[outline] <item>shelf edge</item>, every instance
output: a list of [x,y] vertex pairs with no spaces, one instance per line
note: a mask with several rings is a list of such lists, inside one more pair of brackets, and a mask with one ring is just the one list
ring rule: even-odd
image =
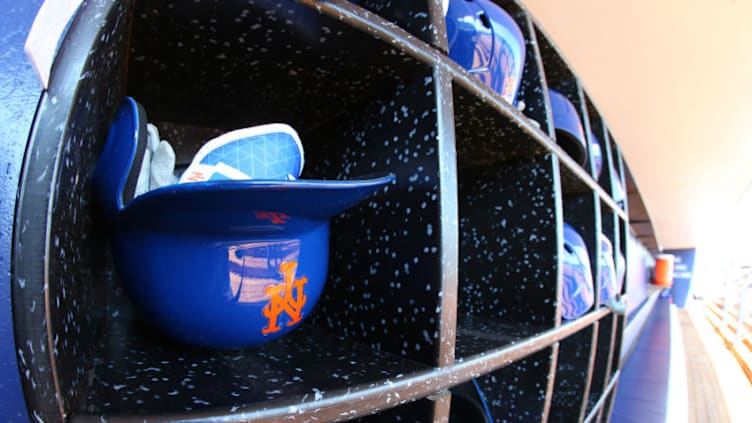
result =
[[[118,417],[109,415],[107,420],[111,422],[142,422],[159,421],[182,422],[186,423],[208,421],[229,423],[250,421],[261,422],[274,422],[282,419],[294,421],[315,417],[323,421],[332,421],[349,419],[370,414],[427,397],[508,365],[550,346],[598,321],[611,312],[607,308],[602,308],[589,313],[577,320],[541,333],[524,341],[472,356],[463,360],[459,360],[453,365],[415,373],[411,376],[393,381],[388,379],[363,387],[349,388],[345,390],[334,391],[330,397],[301,403],[298,399],[277,402],[270,408],[252,409],[256,404],[235,410],[232,415],[224,410],[214,409],[187,414],[139,415]],[[73,423],[100,422],[100,416],[88,415],[79,415],[72,418]]]
[[605,405],[605,401],[615,388],[620,376],[620,372],[617,371],[602,394],[599,399],[593,407],[593,408],[583,422],[584,423],[589,423],[593,421],[597,415],[601,412],[604,405]]

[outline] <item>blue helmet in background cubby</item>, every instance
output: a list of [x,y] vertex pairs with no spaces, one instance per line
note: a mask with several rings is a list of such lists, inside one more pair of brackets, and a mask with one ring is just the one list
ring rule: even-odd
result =
[[596,136],[590,131],[591,158],[593,162],[593,166],[595,174],[596,181],[600,176],[602,172],[603,164],[603,151],[600,142]]
[[525,58],[525,42],[522,32],[511,16],[496,4],[488,0],[451,0],[445,17],[450,58],[456,62],[498,93],[510,104],[514,103],[522,76]]
[[556,141],[567,153],[571,157],[581,165],[585,164],[587,157],[587,146],[584,132],[580,116],[575,107],[564,95],[550,87],[548,91],[556,134]]
[[615,297],[618,293],[617,273],[614,259],[612,243],[602,232],[599,237],[599,241],[600,267],[599,271],[600,287],[600,295],[599,302],[604,305],[611,299]]
[[579,317],[592,307],[594,300],[593,280],[588,252],[584,241],[577,231],[568,224],[564,222],[564,241],[562,250],[563,258],[563,277],[561,294],[562,308],[562,318],[569,320]]
[[624,207],[624,203],[626,200],[626,194],[619,171],[618,173],[617,167],[612,166],[612,174],[611,178],[612,184],[612,198],[620,207]]

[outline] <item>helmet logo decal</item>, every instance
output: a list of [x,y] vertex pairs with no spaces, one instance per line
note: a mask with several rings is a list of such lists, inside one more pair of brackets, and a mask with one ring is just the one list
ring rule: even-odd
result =
[[[500,95],[507,99],[514,99],[518,85],[518,79],[515,70],[515,60],[509,51],[504,51],[501,57],[500,64],[501,71],[504,76],[501,85]],[[508,47],[511,51],[511,47]]]
[[298,263],[296,261],[282,262],[279,267],[279,271],[283,276],[283,282],[278,284],[267,286],[264,290],[264,294],[269,297],[269,302],[262,310],[262,314],[268,319],[268,323],[266,327],[262,328],[262,334],[266,335],[281,330],[278,319],[282,312],[286,313],[290,319],[286,325],[293,326],[302,320],[302,310],[307,300],[302,286],[308,282],[308,277],[295,278],[295,274]]
[[193,170],[188,176],[184,178],[186,181],[195,182],[205,181],[207,179],[205,174],[197,170]]
[[267,220],[273,224],[285,224],[290,220],[290,216],[280,212],[276,212],[256,211],[256,219]]

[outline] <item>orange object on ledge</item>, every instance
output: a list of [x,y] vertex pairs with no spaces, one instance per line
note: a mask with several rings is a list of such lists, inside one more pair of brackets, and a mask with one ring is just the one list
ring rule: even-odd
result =
[[655,285],[667,287],[671,287],[673,283],[674,256],[670,254],[661,254],[656,257],[655,266],[655,276],[653,282]]

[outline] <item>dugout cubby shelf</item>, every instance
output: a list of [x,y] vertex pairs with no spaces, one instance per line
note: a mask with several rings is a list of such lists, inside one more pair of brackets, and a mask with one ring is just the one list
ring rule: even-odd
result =
[[[22,379],[30,412],[43,421],[294,421],[438,421],[464,412],[459,386],[478,388],[494,421],[607,421],[618,376],[623,318],[597,304],[578,320],[562,321],[560,305],[562,225],[569,222],[583,235],[593,264],[600,231],[626,256],[627,205],[613,201],[613,180],[623,176],[620,149],[584,87],[537,22],[515,1],[499,1],[522,29],[527,48],[517,106],[508,103],[448,58],[441,2],[319,1],[85,1],[62,43],[49,88],[43,93],[28,148],[19,191],[14,238],[13,297]],[[108,244],[90,190],[91,174],[116,108],[123,96],[132,96],[144,106],[148,117],[175,146],[178,164],[186,164],[206,139],[231,129],[270,122],[287,122],[300,133],[307,160],[302,176],[309,179],[348,179],[379,172],[394,172],[397,181],[331,221],[328,281],[312,316],[288,336],[257,347],[228,351],[193,349],[163,338],[126,297],[114,272]],[[596,181],[591,159],[582,168],[556,144],[546,87],[562,91],[579,110],[585,127],[597,136],[603,147],[604,171]]]

